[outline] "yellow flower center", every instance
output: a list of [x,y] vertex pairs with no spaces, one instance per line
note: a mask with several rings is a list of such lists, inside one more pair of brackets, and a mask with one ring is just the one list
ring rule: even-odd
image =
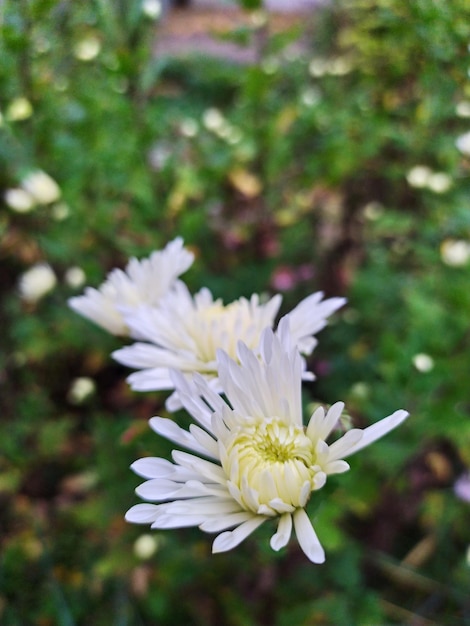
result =
[[321,470],[315,463],[315,453],[313,443],[306,435],[302,427],[294,425],[278,418],[245,418],[237,420],[236,428],[230,428],[230,434],[225,443],[227,455],[222,463],[238,501],[246,509],[269,515],[275,515],[304,505],[314,485],[314,477]]

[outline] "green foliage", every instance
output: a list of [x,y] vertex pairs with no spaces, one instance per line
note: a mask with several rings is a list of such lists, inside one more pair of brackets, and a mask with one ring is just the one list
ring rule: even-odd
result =
[[[258,61],[246,66],[198,54],[186,59],[151,52],[160,32],[138,1],[65,2],[57,0],[5,0],[0,8],[0,240],[3,349],[1,360],[2,455],[0,459],[0,622],[6,626],[34,624],[95,625],[321,625],[431,623],[470,624],[468,601],[468,504],[455,498],[453,483],[470,464],[470,429],[468,400],[470,280],[469,158],[456,150],[455,139],[469,130],[470,90],[469,67],[470,13],[467,0],[446,2],[371,0],[332,3],[286,33],[249,24],[220,38],[254,46]],[[70,280],[70,268],[82,268],[88,285],[98,286],[111,268],[124,265],[129,256],[144,257],[180,234],[195,253],[197,261],[185,277],[193,292],[204,285],[226,301],[255,292],[284,291],[284,311],[315,290],[348,297],[348,305],[323,333],[310,363],[318,378],[306,391],[309,399],[329,403],[344,399],[355,424],[369,424],[400,406],[412,412],[406,425],[353,461],[351,472],[330,484],[310,506],[317,531],[328,552],[325,566],[311,566],[294,544],[278,555],[269,549],[269,528],[263,528],[231,554],[210,555],[210,538],[193,529],[154,533],[156,554],[143,558],[134,546],[147,529],[126,525],[122,515],[135,501],[133,490],[139,481],[127,467],[142,455],[170,455],[171,448],[148,430],[147,418],[164,412],[164,395],[131,393],[124,380],[127,373],[108,356],[121,343],[70,312],[65,301],[84,287]],[[61,196],[18,212],[9,204],[7,190],[19,188],[27,172],[40,169],[59,184]],[[35,302],[21,300],[17,286],[22,273],[38,262],[49,262],[58,280],[54,289]],[[78,402],[70,391],[78,376],[93,380],[96,391]]]

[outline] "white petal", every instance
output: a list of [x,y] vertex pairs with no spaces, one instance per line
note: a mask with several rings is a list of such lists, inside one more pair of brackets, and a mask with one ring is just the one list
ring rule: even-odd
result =
[[169,372],[166,368],[152,368],[150,369],[146,369],[133,373],[126,379],[131,388],[136,391],[140,391],[144,392],[149,391],[167,390],[172,388]]
[[181,484],[162,478],[155,478],[147,481],[138,486],[135,491],[136,493],[141,499],[149,501],[159,501],[173,498],[182,486]]
[[324,486],[326,479],[326,475],[322,472],[318,472],[315,476],[313,480],[313,485],[308,481],[305,482],[302,487],[299,496],[299,505],[304,508],[309,498],[312,491],[317,490]]
[[239,525],[253,517],[252,513],[245,511],[242,511],[230,514],[227,514],[222,517],[216,517],[213,519],[208,519],[199,526],[200,529],[206,532],[219,532]]
[[137,342],[132,345],[124,347],[114,351],[111,355],[117,362],[130,367],[134,367],[138,369],[148,368],[175,367],[175,363],[170,360],[173,355],[166,350],[160,348],[152,344]]
[[217,536],[213,543],[212,550],[213,553],[217,553],[227,551],[237,546],[268,518],[261,516],[253,515],[253,517],[239,526],[234,531],[227,531]]
[[198,443],[192,434],[179,427],[173,420],[167,418],[157,417],[152,417],[149,422],[152,429],[158,434],[175,443],[205,456],[209,455],[207,448]]
[[300,508],[296,510],[293,516],[294,526],[297,538],[300,546],[303,551],[310,560],[315,563],[323,563],[325,560],[325,554],[311,523],[304,509]]
[[275,511],[280,514],[288,513],[292,513],[295,509],[295,507],[291,505],[286,503],[280,498],[274,498],[269,501],[269,506]]
[[217,483],[226,484],[227,480],[227,477],[223,469],[218,465],[190,454],[181,451],[175,450],[172,453],[173,458],[176,463],[191,470],[200,475],[201,482],[207,482],[204,478]]
[[136,461],[131,465],[131,469],[138,475],[148,479],[163,477],[167,477],[172,472],[174,465],[169,461],[165,459],[157,457],[144,457]]
[[326,466],[327,474],[330,475],[343,473],[349,470],[350,468],[349,464],[343,460],[336,460],[329,462],[327,462]]
[[337,424],[342,412],[344,408],[344,402],[337,402],[330,407],[322,424],[320,430],[319,438],[325,440],[327,439],[330,434]]
[[290,513],[286,513],[280,517],[276,533],[271,537],[270,544],[271,548],[276,551],[286,546],[290,538],[292,529],[292,517]]
[[320,439],[322,439],[319,434],[321,430],[325,417],[325,411],[323,406],[319,406],[313,413],[309,421],[306,431],[306,435],[311,439],[314,444]]
[[205,451],[206,449],[205,455],[210,457],[219,461],[218,443],[215,439],[204,430],[195,424],[191,424],[189,428],[191,434],[194,438],[201,446]]
[[346,432],[344,435],[329,446],[328,457],[328,461],[342,459],[350,454],[352,448],[362,441],[364,435],[364,431],[360,429],[353,429]]
[[363,436],[356,444],[351,447],[343,457],[353,454],[377,440],[401,424],[410,414],[404,410],[397,410],[391,415],[368,427],[363,432]]
[[134,523],[143,524],[153,523],[157,516],[158,506],[156,505],[142,503],[133,506],[126,512],[125,517],[126,521]]
[[323,296],[323,292],[318,292],[309,296],[300,302],[287,316],[290,322],[290,327],[293,340],[299,347],[301,352],[305,354],[310,354],[314,346],[309,339],[326,326],[328,317],[346,303],[345,298],[332,298],[322,301]]
[[212,515],[221,516],[240,511],[240,506],[236,501],[231,498],[227,498],[207,496],[209,497],[200,497],[189,500],[183,500],[171,502],[166,505],[167,510],[170,514],[181,515],[191,515],[214,516]]
[[201,515],[179,515],[165,514],[159,515],[150,528],[167,529],[182,528],[198,526],[205,521],[205,516]]

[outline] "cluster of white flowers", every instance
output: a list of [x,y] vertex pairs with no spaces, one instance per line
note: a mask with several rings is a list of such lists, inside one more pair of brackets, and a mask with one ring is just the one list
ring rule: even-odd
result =
[[447,192],[452,185],[452,179],[446,172],[435,172],[425,165],[416,165],[407,174],[406,178],[409,185],[416,188],[427,188],[433,192],[439,194]]
[[364,430],[351,429],[331,443],[326,443],[338,428],[344,405],[338,401],[328,409],[316,408],[305,427],[303,423],[301,396],[302,381],[315,378],[307,371],[305,357],[311,354],[317,343],[315,335],[327,325],[327,318],[346,303],[343,298],[324,299],[321,291],[307,297],[275,325],[275,319],[281,304],[280,294],[264,301],[256,294],[225,305],[205,287],[193,296],[179,277],[192,264],[193,256],[179,237],[141,262],[132,258],[125,271],[113,270],[99,289],[86,288],[85,295],[69,300],[72,308],[112,333],[126,335],[137,342],[113,352],[114,359],[138,370],[129,377],[129,383],[137,390],[173,390],[166,407],[170,410],[183,407],[194,421],[186,432],[170,418],[154,417],[149,422],[154,431],[186,450],[173,450],[172,461],[161,458],[143,458],[133,464],[132,469],[146,480],[136,491],[145,502],[134,506],[125,514],[128,521],[162,529],[194,526],[217,535],[213,543],[213,552],[223,552],[236,546],[265,521],[278,520],[270,545],[277,551],[287,544],[294,528],[300,547],[313,563],[324,562],[324,551],[305,509],[313,493],[324,486],[329,476],[347,471],[350,467],[344,459],[386,434],[406,419],[408,412],[400,410]]
[[35,170],[30,172],[22,179],[19,187],[7,189],[4,194],[4,201],[10,209],[18,213],[27,213],[33,210],[38,204],[43,205],[51,204],[57,201],[61,196],[61,191],[55,180],[50,177],[47,173],[41,170]]

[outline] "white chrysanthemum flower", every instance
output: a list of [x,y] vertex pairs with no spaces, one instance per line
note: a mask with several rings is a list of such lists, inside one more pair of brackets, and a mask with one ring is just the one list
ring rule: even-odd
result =
[[[181,282],[156,308],[142,307],[124,315],[125,319],[133,334],[150,343],[139,342],[115,351],[112,355],[119,363],[141,370],[128,376],[128,381],[134,390],[146,391],[174,389],[170,371],[176,369],[190,375],[195,372],[203,374],[216,392],[221,390],[217,374],[216,354],[219,348],[225,350],[232,358],[236,358],[238,340],[242,341],[251,349],[258,348],[262,331],[267,327],[272,327],[283,297],[276,295],[264,304],[260,303],[259,296],[255,294],[249,299],[241,298],[227,305],[219,299],[215,300],[209,290],[204,288],[193,297]],[[323,293],[318,292],[301,301],[288,315],[292,338],[302,354],[310,355],[317,343],[314,335],[326,325],[326,318],[345,303],[345,298],[333,298],[322,301]],[[168,408],[174,410],[178,408],[177,396],[173,394],[167,401]],[[304,371],[304,379],[313,380],[313,374]]]
[[400,410],[368,428],[350,430],[331,444],[326,443],[338,422],[344,405],[339,401],[326,412],[321,406],[315,410],[307,426],[303,427],[301,397],[302,359],[292,342],[288,319],[283,318],[276,334],[269,327],[263,332],[259,351],[253,351],[240,341],[236,362],[223,351],[218,351],[217,362],[219,378],[227,401],[213,391],[201,375],[195,375],[192,385],[178,372],[174,374],[175,386],[185,408],[197,422],[186,431],[169,419],[154,416],[149,423],[156,432],[191,452],[172,451],[173,463],[162,458],[143,458],[131,465],[135,472],[147,479],[135,492],[147,502],[133,506],[125,515],[128,521],[162,529],[197,526],[203,531],[219,533],[213,544],[213,553],[233,549],[266,520],[277,519],[277,530],[269,542],[276,551],[288,544],[293,526],[302,550],[312,562],[322,563],[325,558],[324,551],[305,510],[312,493],[322,488],[330,475],[346,472],[350,467],[344,459],[386,434],[406,419],[408,412]]
[[24,301],[33,303],[39,300],[56,286],[57,280],[55,273],[49,264],[45,263],[38,263],[22,274],[19,280],[18,288],[20,296]]
[[112,270],[103,284],[98,289],[87,287],[84,295],[68,299],[69,306],[78,313],[94,322],[112,334],[119,335],[131,335],[137,338],[141,338],[140,333],[132,334],[121,312],[124,308],[128,312],[143,305],[155,306],[160,300],[175,285],[177,277],[188,269],[192,263],[194,258],[193,254],[183,246],[183,240],[179,237],[168,244],[163,250],[153,252],[150,257],[139,261],[135,258],[131,259],[124,270],[116,269]]

